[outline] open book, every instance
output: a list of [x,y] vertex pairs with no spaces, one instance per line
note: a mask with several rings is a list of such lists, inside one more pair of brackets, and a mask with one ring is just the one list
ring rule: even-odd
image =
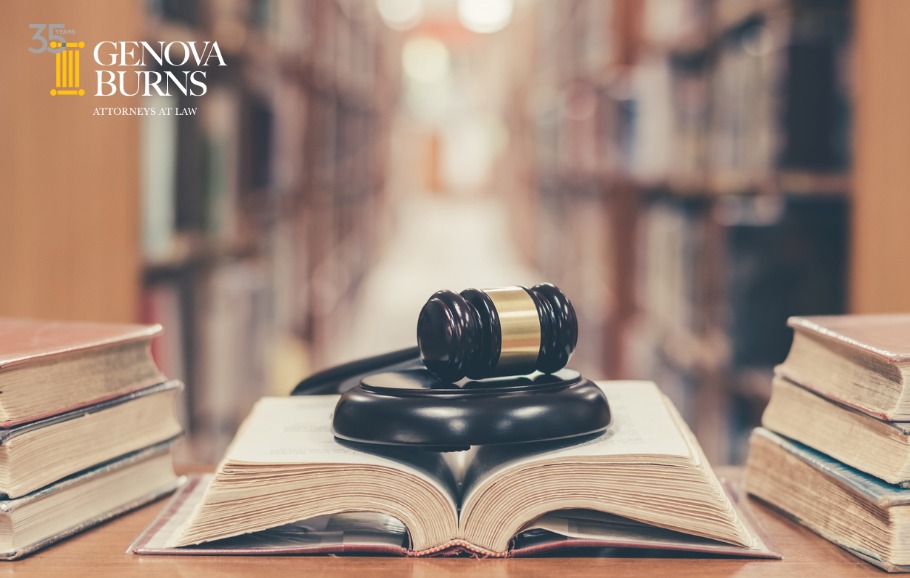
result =
[[138,553],[246,553],[371,551],[418,555],[466,551],[485,556],[506,556],[567,546],[643,546],[776,558],[737,512],[675,408],[651,382],[603,382],[601,386],[610,401],[614,422],[606,433],[581,443],[486,447],[463,454],[441,454],[411,450],[371,452],[335,440],[329,428],[337,395],[262,399],[244,423],[208,487],[188,488],[131,548]]

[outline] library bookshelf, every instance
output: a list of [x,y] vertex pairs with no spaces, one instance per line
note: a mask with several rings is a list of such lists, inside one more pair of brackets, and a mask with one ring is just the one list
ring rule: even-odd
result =
[[[49,318],[160,322],[166,334],[153,345],[164,372],[187,383],[184,415],[192,450],[187,459],[215,462],[254,400],[267,393],[286,394],[304,373],[325,361],[321,347],[343,328],[348,303],[383,241],[389,109],[396,99],[398,56],[393,33],[383,25],[372,2],[338,0],[233,2],[158,0],[114,4],[93,0],[78,4],[54,0],[42,3],[15,3],[7,7],[0,29],[7,54],[25,52],[34,33],[27,23],[62,22],[90,46],[102,40],[164,42],[217,41],[227,65],[207,68],[205,95],[116,96],[103,99],[105,107],[158,107],[188,112],[179,116],[92,116],[95,96],[50,97],[54,81],[53,57],[10,58],[6,73],[17,81],[0,92],[0,172],[3,176],[0,240],[5,246],[0,286],[0,314]],[[86,88],[96,72],[91,58],[80,59]],[[148,61],[145,70],[166,74],[169,64]],[[47,75],[33,72],[43,62]]]
[[852,194],[849,169],[851,85],[851,4],[794,0],[692,1],[578,0],[534,5],[510,29],[514,51],[510,129],[516,142],[510,154],[514,201],[527,207],[513,231],[543,272],[575,297],[585,323],[580,339],[583,364],[612,377],[652,378],[671,396],[695,430],[710,459],[722,463],[741,460],[745,434],[755,423],[768,396],[771,368],[785,357],[790,339],[785,323],[788,315],[845,312]]

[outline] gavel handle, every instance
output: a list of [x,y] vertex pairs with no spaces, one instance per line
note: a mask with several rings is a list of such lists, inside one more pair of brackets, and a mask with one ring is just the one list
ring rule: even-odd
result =
[[300,381],[292,391],[290,395],[307,395],[341,393],[357,385],[361,377],[373,373],[415,367],[424,367],[420,361],[419,351],[417,347],[410,347],[337,365],[318,372]]

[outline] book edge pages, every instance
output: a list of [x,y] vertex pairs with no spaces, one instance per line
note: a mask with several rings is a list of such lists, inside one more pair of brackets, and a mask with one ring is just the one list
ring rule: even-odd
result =
[[77,407],[66,412],[23,423],[9,427],[5,427],[0,423],[0,445],[19,435],[48,426],[68,421],[109,409],[137,399],[168,391],[183,389],[183,383],[178,380],[168,380],[156,384],[110,398],[88,405]]
[[[267,551],[254,549],[208,547],[202,548],[148,547],[149,542],[159,533],[174,516],[180,513],[182,507],[186,506],[186,514],[192,513],[196,506],[186,503],[195,493],[200,497],[213,478],[213,474],[207,474],[193,474],[186,476],[187,480],[176,492],[157,516],[134,540],[127,549],[125,553],[137,555],[172,555],[183,556],[206,555],[231,556],[309,554],[371,553],[404,556],[408,554],[407,548],[401,548],[379,546],[350,548],[342,544],[325,545],[301,548],[295,547],[274,548]],[[176,525],[179,530],[185,520],[180,520]]]
[[[353,545],[337,544],[301,547],[251,548],[235,547],[225,548],[213,547],[195,548],[149,547],[148,545],[183,508],[188,512],[192,511],[194,505],[186,502],[195,493],[201,495],[212,474],[190,475],[189,481],[181,487],[157,516],[136,538],[126,551],[134,555],[221,556],[279,555],[294,554],[306,555],[358,553],[363,554],[385,554],[405,557],[427,557],[451,555],[463,552],[482,557],[499,558],[534,555],[539,552],[558,550],[569,550],[578,547],[617,547],[642,548],[641,544],[572,539],[568,539],[555,546],[537,550],[533,548],[496,552],[456,539],[426,550],[414,551],[401,547],[374,545]],[[753,558],[780,559],[781,555],[775,552],[760,524],[744,499],[742,492],[724,480],[723,486],[744,525],[754,538],[757,546],[752,548],[737,547],[718,542],[718,549],[711,549],[687,547],[661,549],[669,551],[691,552]],[[181,526],[178,519],[176,526]],[[163,537],[161,543],[167,542]]]
[[[445,480],[438,480],[432,470],[421,465],[360,449],[356,449],[356,453],[364,455],[368,462],[339,462],[335,465],[375,467],[392,471],[398,476],[405,474],[433,487],[432,493],[445,502],[446,513],[451,513],[453,520],[453,529],[457,524],[458,506],[455,496],[447,489]],[[258,401],[242,423],[215,470],[213,481],[229,464],[276,465],[270,462],[264,462],[244,456],[237,448],[248,442],[245,438],[250,430],[262,429],[257,423],[256,417],[258,413],[268,414],[272,420],[274,416],[266,411],[269,403],[279,402],[283,403],[290,400],[298,402],[320,398],[331,400],[330,406],[334,408],[339,395],[315,395],[313,396],[265,396]],[[187,528],[191,527],[198,514],[203,511],[204,501],[199,499],[173,536],[182,536]],[[347,445],[329,434],[333,446]],[[330,512],[323,512],[324,515],[345,513],[343,509]],[[284,524],[276,524],[258,530],[265,530],[277,527]],[[242,536],[243,532],[237,532],[233,537]],[[233,536],[223,536],[217,539],[225,539]],[[285,524],[294,520],[286,520]],[[214,541],[211,537],[207,540]]]
[[[753,543],[753,547],[768,549],[762,538],[742,515],[736,501],[739,496],[732,492],[730,486],[714,472],[697,438],[669,397],[661,392],[662,397],[680,432],[689,446],[693,457],[700,469],[706,476],[705,480],[709,485],[716,484],[720,487],[721,493],[727,500],[733,512],[733,516],[740,524]],[[738,548],[737,546],[730,544],[731,548]]]
[[10,419],[0,421],[0,430],[10,430],[19,426],[50,419],[61,415],[84,410],[93,406],[110,402],[120,397],[153,387],[159,384],[175,380],[170,380],[158,369],[157,374],[148,378],[131,384],[107,395],[76,404],[64,409],[62,413],[58,411],[52,411]]
[[84,482],[127,467],[147,459],[165,454],[170,452],[171,447],[182,434],[178,434],[169,439],[106,461],[96,465],[91,468],[67,476],[58,481],[20,497],[9,499],[0,499],[0,512],[7,514],[23,505],[42,498],[49,494],[55,493]]
[[[892,414],[882,411],[876,410],[857,404],[807,383],[807,380],[801,378],[793,372],[782,363],[774,367],[773,371],[775,376],[779,376],[819,396],[872,417],[881,421],[905,423],[910,427],[910,419],[904,419],[904,417],[896,412]],[[894,419],[892,415],[896,416],[900,419]]]
[[834,535],[819,528],[809,522],[758,496],[753,496],[754,499],[770,510],[780,515],[788,520],[801,526],[827,541],[862,560],[880,568],[888,572],[895,572],[899,573],[910,572],[910,566],[892,564],[876,556],[872,553],[867,551],[857,549],[853,546],[845,544]]
[[856,550],[850,547],[838,544],[832,540],[832,542],[857,557],[890,573],[905,573],[910,572],[910,565],[896,565],[869,554],[867,552]]
[[[771,501],[749,491],[747,481],[746,489],[755,499],[772,511],[810,531],[829,542],[865,561],[889,572],[910,572],[910,566],[893,564],[877,556],[872,552],[857,548],[855,544],[848,544],[839,536],[824,529],[821,525],[813,523],[790,512]],[[830,479],[831,483],[845,487],[849,492],[857,490],[841,476],[833,474],[820,467],[815,460],[808,459],[800,453],[793,452],[788,445],[793,445],[790,441],[777,434],[761,428],[756,428],[754,435],[760,435],[782,451],[792,454],[807,467],[814,469],[822,475]],[[780,443],[777,438],[781,438],[784,443]]]
[[[596,382],[602,389],[608,386],[626,388],[633,386],[646,387],[654,398],[655,408],[658,404],[666,415],[664,438],[668,439],[671,435],[679,447],[667,453],[667,447],[660,451],[652,447],[631,452],[638,456],[651,456],[666,458],[673,456],[687,460],[693,471],[697,472],[699,486],[711,487],[714,495],[721,501],[728,501],[727,507],[732,514],[732,522],[738,525],[739,536],[735,536],[731,541],[738,539],[750,540],[754,538],[739,521],[728,500],[721,485],[709,464],[698,441],[679,413],[672,401],[654,382],[643,380],[612,380]],[[471,506],[486,498],[477,495],[483,492],[486,485],[501,480],[505,477],[514,477],[516,469],[520,470],[531,465],[560,464],[567,460],[570,462],[580,458],[546,452],[535,454],[507,464],[504,469],[488,475],[473,486],[462,498],[461,516],[464,520],[467,510],[469,518],[472,514]],[[500,543],[510,539],[525,524],[545,513],[553,510],[554,505],[551,500],[549,504],[540,504],[545,508],[522,517],[521,521],[498,533]],[[630,516],[642,522],[661,527],[667,527],[638,518]],[[608,398],[619,392],[604,390]],[[607,509],[591,506],[591,509],[607,512]],[[461,528],[464,536],[465,523],[461,523]],[[654,432],[653,421],[651,427],[643,426]],[[572,445],[564,449],[572,452]],[[520,520],[510,514],[509,519]],[[678,528],[673,529],[684,532]]]
[[[818,440],[814,442],[798,439],[795,431],[791,430],[777,414],[780,410],[776,404],[784,402],[776,392],[777,388],[791,388],[803,392],[814,399],[813,403],[818,403],[830,406],[837,421],[846,423],[847,415],[854,415],[861,420],[873,420],[892,430],[898,435],[910,442],[910,422],[904,421],[889,421],[880,419],[851,405],[834,398],[825,396],[810,388],[801,385],[782,375],[775,375],[771,397],[761,420],[760,426],[788,439],[796,441],[832,457],[872,476],[881,479],[890,485],[905,489],[910,489],[910,477],[893,482],[851,464],[846,456],[835,456],[831,450],[821,447],[816,448],[814,444],[823,445]],[[871,430],[867,430],[869,436],[878,436],[879,434]],[[785,395],[794,395],[782,390]]]
[[[136,342],[150,342],[155,338],[163,333],[163,327],[159,324],[144,325],[140,324],[124,324],[119,325],[124,331],[118,336],[110,336],[67,346],[60,346],[42,351],[29,354],[20,354],[5,358],[0,358],[0,372],[16,367],[26,366],[30,364],[49,360],[66,354],[83,353]],[[50,325],[55,322],[46,322]]]
[[758,496],[753,496],[754,499],[772,511],[782,516],[788,520],[801,526],[818,536],[866,562],[870,563],[889,572],[905,572],[910,571],[910,566],[900,566],[892,564],[875,556],[870,552],[858,550],[854,547],[844,543],[831,533],[827,532],[772,503]]
[[[725,478],[718,478],[738,517],[753,538],[756,545],[751,548],[745,548],[719,542],[711,545],[699,546],[683,545],[679,547],[662,545],[661,551],[693,552],[714,555],[772,559],[779,560],[783,558],[775,546],[746,498],[744,488]],[[581,547],[646,549],[653,549],[649,546],[634,542],[569,539],[513,550],[510,554],[515,557],[532,556],[541,553]]]
[[842,410],[874,419],[882,424],[895,430],[902,436],[910,437],[910,421],[906,420],[889,420],[878,414],[867,410],[833,395],[823,393],[809,386],[804,385],[786,375],[775,370],[773,381],[781,380],[785,385],[803,390],[827,403],[835,406]]
[[[883,508],[906,505],[910,504],[910,493],[907,489],[895,484],[890,484],[869,474],[860,471],[818,451],[763,427],[753,429],[753,436],[761,436],[782,450],[794,456],[813,469],[830,478],[837,484],[849,491],[859,495]],[[833,469],[840,467],[839,471]]]
[[175,480],[150,493],[130,501],[118,507],[86,520],[59,533],[17,550],[0,553],[0,561],[11,561],[21,558],[74,535],[88,529],[162,498],[178,489],[185,481],[185,477],[177,477]]

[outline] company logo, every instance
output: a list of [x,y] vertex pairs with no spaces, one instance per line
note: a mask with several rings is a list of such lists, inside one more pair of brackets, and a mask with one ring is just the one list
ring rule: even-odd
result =
[[[95,63],[103,69],[97,71],[97,96],[109,96],[117,94],[128,96],[168,96],[179,93],[188,96],[203,96],[207,91],[205,68],[212,66],[227,66],[216,41],[173,41],[169,42],[121,41],[102,41],[95,45],[93,53]],[[170,68],[162,73],[155,70],[147,70],[153,63]]]
[[68,29],[62,24],[30,24],[28,28],[36,30],[31,40],[37,42],[37,46],[29,46],[28,50],[34,54],[41,54],[47,52],[53,53],[55,57],[55,87],[50,90],[50,96],[69,96],[73,95],[84,96],[85,90],[81,88],[80,65],[80,50],[86,46],[84,42],[69,41],[63,36],[75,34],[75,30]]
[[[91,52],[97,67],[95,96],[104,97],[116,95],[133,96],[169,96],[177,93],[186,96],[203,96],[207,91],[207,68],[227,66],[217,41],[182,41],[160,42],[103,40],[97,43]],[[76,35],[76,30],[66,28],[64,24],[29,24],[34,31],[28,51],[34,54],[53,53],[55,58],[55,87],[50,90],[51,96],[86,95],[80,78],[81,52],[86,46],[86,42],[69,40],[65,36]],[[162,72],[145,69],[156,64],[166,70]]]
[[56,87],[50,90],[51,96],[64,95],[73,95],[84,96],[85,90],[80,87],[80,49],[85,47],[85,42],[72,42],[60,43],[51,40],[50,45],[52,49],[60,47],[64,49],[55,53],[55,69]]

